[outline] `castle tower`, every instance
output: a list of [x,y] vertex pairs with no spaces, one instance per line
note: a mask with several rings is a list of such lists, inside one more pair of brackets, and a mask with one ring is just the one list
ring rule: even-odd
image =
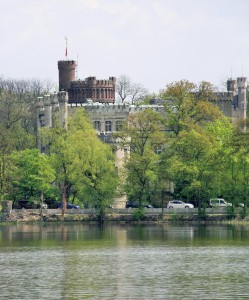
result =
[[55,93],[51,95],[51,106],[52,122],[52,127],[54,127],[56,122],[56,113],[59,109],[59,107],[58,96],[56,92]]
[[239,114],[239,118],[245,120],[247,116],[246,113],[247,107],[246,96],[247,82],[247,78],[245,77],[240,77],[238,78],[237,79],[238,97],[238,107],[240,112]]
[[44,95],[44,118],[45,126],[50,128],[51,126],[52,128],[52,117],[51,104],[50,95]]
[[60,124],[61,126],[66,129],[67,128],[68,110],[68,93],[64,91],[60,91],[58,95],[59,108],[59,112]]
[[227,81],[227,90],[228,92],[232,92],[233,94],[234,95],[235,95],[237,86],[236,84],[236,80],[233,80],[232,78],[228,80]]
[[70,87],[70,82],[74,80],[75,80],[75,72],[77,65],[75,61],[73,60],[68,60],[64,61],[60,60],[62,61],[58,61],[59,79],[59,91],[63,90],[67,91]]

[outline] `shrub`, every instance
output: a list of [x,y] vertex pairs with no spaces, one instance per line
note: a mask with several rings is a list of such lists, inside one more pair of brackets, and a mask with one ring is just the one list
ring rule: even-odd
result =
[[227,210],[227,219],[230,220],[235,218],[235,214],[234,207],[230,206],[228,206],[226,210]]
[[143,220],[145,216],[144,211],[143,209],[136,209],[133,213],[133,217],[135,221],[139,221]]

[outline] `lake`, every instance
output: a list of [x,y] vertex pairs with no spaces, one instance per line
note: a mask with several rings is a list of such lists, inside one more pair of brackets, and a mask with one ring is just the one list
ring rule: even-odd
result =
[[33,225],[22,224],[16,225],[0,226],[0,299],[57,299],[69,300],[84,299],[190,299],[249,299],[249,226],[229,225],[178,225],[166,224],[144,225],[108,225],[104,226],[75,224],[37,224]]

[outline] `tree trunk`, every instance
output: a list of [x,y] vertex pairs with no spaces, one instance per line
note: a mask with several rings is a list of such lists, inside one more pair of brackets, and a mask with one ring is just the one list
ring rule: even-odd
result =
[[66,210],[67,204],[67,191],[65,183],[62,188],[62,219],[64,220]]
[[105,223],[106,218],[105,213],[105,212],[104,208],[100,208],[99,219],[99,220],[101,224]]

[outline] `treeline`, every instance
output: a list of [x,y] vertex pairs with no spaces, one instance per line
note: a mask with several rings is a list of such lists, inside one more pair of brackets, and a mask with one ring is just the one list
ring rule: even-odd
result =
[[[103,143],[99,140],[88,115],[78,107],[70,117],[66,128],[62,128],[58,125],[53,128],[43,128],[38,134],[36,130],[36,97],[48,92],[51,86],[37,81],[19,82],[1,80],[0,99],[0,184],[1,200],[12,200],[27,199],[34,202],[62,200],[64,215],[67,200],[85,207],[90,206],[99,209],[100,216],[104,216],[105,209],[112,204],[114,197],[126,193],[129,199],[138,201],[141,208],[144,202],[161,201],[165,195],[193,202],[201,209],[206,207],[209,197],[222,197],[235,205],[243,202],[245,211],[248,200],[249,160],[248,150],[249,142],[246,122],[234,124],[214,105],[207,101],[213,96],[213,86],[205,81],[197,85],[185,80],[169,84],[160,96],[163,104],[163,113],[149,109],[129,115],[128,119],[114,136],[119,139],[121,147],[127,150],[123,166],[117,170],[115,166],[115,158],[112,146]],[[42,155],[36,148],[36,140],[37,134],[41,137],[47,153]],[[168,189],[173,185],[175,189]]]
[[[131,154],[125,163],[126,180],[124,188],[130,198],[138,200],[140,205],[144,202],[157,198],[166,194],[172,197],[194,203],[198,207],[200,212],[205,209],[211,197],[223,197],[235,206],[239,203],[244,203],[244,212],[248,203],[249,157],[249,139],[246,119],[235,125],[219,110],[218,106],[211,104],[208,100],[213,98],[213,88],[210,83],[202,82],[197,85],[183,80],[167,85],[162,95],[164,110],[163,114],[159,114],[155,111],[147,110],[130,116],[127,123],[118,135],[123,140],[124,146],[131,149]],[[170,189],[170,183],[173,183],[174,189]]]

